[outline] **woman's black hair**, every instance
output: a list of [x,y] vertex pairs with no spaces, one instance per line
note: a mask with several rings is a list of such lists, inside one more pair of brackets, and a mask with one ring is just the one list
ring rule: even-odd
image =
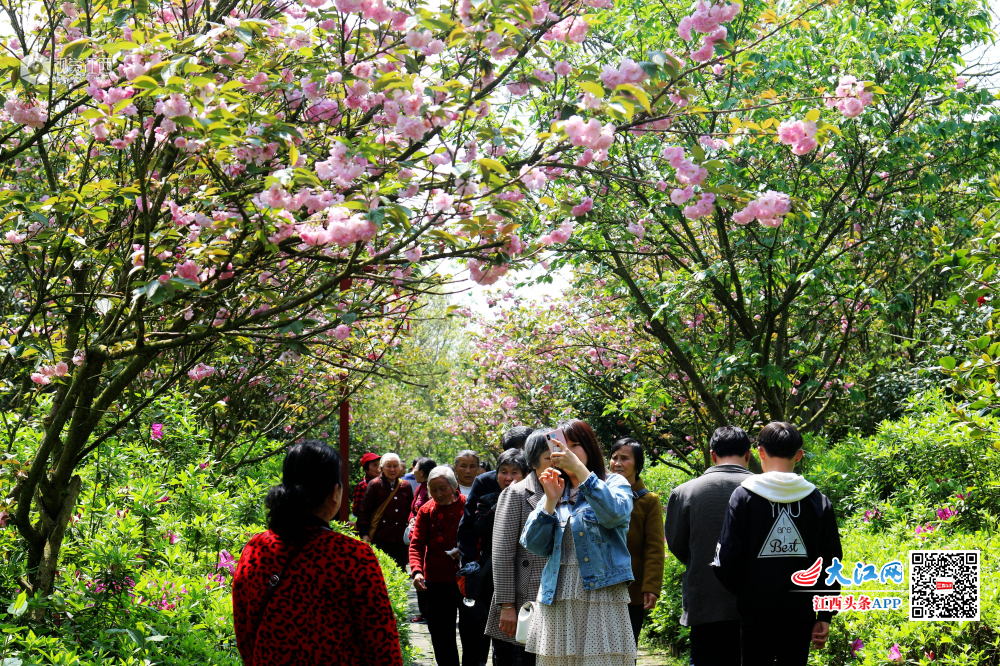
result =
[[630,446],[635,462],[635,474],[638,479],[644,467],[644,450],[641,444],[632,437],[624,437],[615,441],[610,450],[609,458],[615,454],[615,452],[625,446]]
[[426,477],[430,472],[436,465],[435,461],[426,457],[422,457],[417,459],[416,464],[418,470]]
[[282,468],[282,482],[270,489],[265,501],[268,528],[284,540],[295,540],[302,537],[311,515],[334,489],[342,484],[340,459],[336,450],[321,440],[307,440],[289,447]]
[[499,456],[496,467],[498,471],[504,465],[514,466],[520,469],[523,477],[527,476],[530,470],[526,461],[523,451],[515,448],[506,450]]

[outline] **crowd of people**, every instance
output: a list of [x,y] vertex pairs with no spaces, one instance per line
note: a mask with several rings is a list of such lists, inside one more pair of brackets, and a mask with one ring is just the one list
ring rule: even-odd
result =
[[[381,570],[367,542],[387,553],[412,579],[420,612],[413,622],[426,622],[437,666],[485,666],[491,658],[494,666],[633,666],[643,621],[661,593],[666,548],[685,564],[682,624],[691,627],[691,665],[806,664],[810,644],[818,648],[826,644],[832,612],[813,612],[812,596],[788,591],[791,574],[821,558],[843,557],[830,500],[792,470],[803,454],[801,435],[788,423],[772,423],[758,437],[763,475],[749,472],[751,439],[738,427],[718,428],[710,442],[713,467],[671,492],[665,518],[659,497],[646,488],[641,476],[645,462],[643,445],[631,437],[614,441],[608,459],[591,426],[575,418],[554,428],[515,427],[503,434],[502,452],[491,472],[475,451],[461,450],[448,465],[417,457],[406,473],[397,453],[366,454],[359,460],[365,475],[351,496],[358,541],[328,529],[341,501],[340,462],[334,449],[315,439],[291,446],[284,462],[282,482],[267,495],[268,532],[254,536],[243,550],[232,587],[238,647],[247,665],[331,662],[369,666],[402,663],[397,629]],[[775,619],[787,627],[787,639],[772,640]],[[840,586],[817,581],[816,593],[837,594]]]

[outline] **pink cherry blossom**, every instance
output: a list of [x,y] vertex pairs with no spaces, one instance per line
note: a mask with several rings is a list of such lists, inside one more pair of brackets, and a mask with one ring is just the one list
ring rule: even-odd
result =
[[585,197],[581,203],[572,208],[572,215],[577,217],[585,215],[593,208],[593,199],[590,197]]
[[174,272],[179,277],[196,282],[200,282],[199,276],[201,272],[201,267],[192,260],[188,260],[177,266]]
[[334,329],[333,333],[335,338],[341,341],[345,341],[350,335],[351,329],[348,325],[344,324],[340,324]]

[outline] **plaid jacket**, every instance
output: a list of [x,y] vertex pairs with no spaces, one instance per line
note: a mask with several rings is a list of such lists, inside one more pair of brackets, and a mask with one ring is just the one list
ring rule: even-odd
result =
[[533,471],[526,479],[511,485],[500,494],[496,509],[492,541],[492,559],[494,583],[494,595],[487,622],[486,635],[515,644],[515,639],[504,634],[499,628],[500,603],[514,603],[517,610],[525,601],[535,601],[537,596],[547,558],[535,555],[524,548],[519,542],[522,530],[530,514],[544,497],[544,490]]

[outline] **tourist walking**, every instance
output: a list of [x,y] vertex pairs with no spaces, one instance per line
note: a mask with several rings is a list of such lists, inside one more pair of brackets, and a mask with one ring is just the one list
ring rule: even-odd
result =
[[468,499],[471,494],[472,485],[479,473],[480,465],[479,455],[475,452],[471,450],[462,450],[456,454],[453,465],[453,468],[459,483],[459,491]]
[[538,666],[633,666],[637,652],[628,614],[628,585],[633,579],[626,539],[633,504],[632,493],[627,480],[618,474],[606,474],[603,453],[592,429],[585,422],[575,419],[560,425],[567,446],[554,448],[551,454],[553,466],[538,477],[545,491],[545,498],[530,515],[521,536],[521,544],[533,552],[547,558],[527,637],[526,650],[535,654]]
[[410,517],[411,521],[419,510],[430,498],[427,488],[427,479],[430,472],[437,466],[435,461],[425,457],[417,458],[417,463],[413,473],[418,485],[415,491],[413,503],[412,502]]
[[493,641],[493,666],[535,666],[535,655],[525,651],[524,646],[515,640],[518,609],[526,602],[533,602],[536,598],[547,559],[528,551],[519,541],[523,529],[531,512],[541,503],[546,493],[537,477],[551,466],[550,452],[545,435],[550,429],[537,429],[528,436],[524,445],[525,461],[531,471],[524,480],[512,484],[500,493],[495,511],[492,545],[492,560],[494,595],[487,622],[486,633]]
[[623,438],[616,441],[611,448],[610,471],[622,476],[629,482],[633,497],[633,506],[627,536],[627,541],[634,581],[629,586],[629,615],[634,638],[637,645],[641,628],[647,614],[655,605],[662,588],[665,555],[664,528],[663,512],[658,495],[649,491],[645,486],[640,476],[644,466],[644,453],[642,445],[633,438]]
[[[476,529],[478,508],[480,504],[480,498],[489,494],[498,493],[502,490],[497,480],[497,471],[492,471],[480,475],[473,481],[470,492],[466,497],[466,505],[464,515],[459,527],[459,545],[462,567],[479,558],[478,537]],[[504,452],[513,449],[523,449],[533,429],[523,426],[516,426],[506,430],[501,439],[501,445]]]
[[245,666],[324,665],[333,662],[350,666],[402,666],[402,657],[395,618],[379,563],[370,548],[357,540],[330,530],[329,521],[336,516],[342,499],[340,458],[334,448],[313,439],[290,447],[282,467],[282,482],[270,490],[266,499],[268,531],[253,536],[242,551],[233,579],[232,594],[235,635],[238,649]]
[[403,534],[406,527],[413,500],[413,492],[409,483],[401,480],[402,468],[399,456],[394,453],[385,453],[380,460],[381,475],[369,483],[358,517],[357,526],[363,540],[371,543],[388,554],[404,571],[407,559],[407,548],[403,541]]
[[380,459],[378,455],[367,451],[361,458],[360,463],[363,476],[362,480],[356,485],[352,494],[352,503],[351,508],[352,514],[356,517],[359,515],[360,509],[367,487],[371,480],[378,477],[380,472],[378,463]]
[[[448,466],[436,466],[428,476],[428,489],[432,499],[418,511],[409,546],[410,573],[416,590],[426,592],[425,612],[437,666],[460,666],[455,633],[456,615],[462,603],[462,596],[456,580],[458,568],[457,529],[464,507],[464,497],[456,495],[458,482],[453,471]],[[463,635],[463,652],[471,653]],[[470,663],[466,658],[462,660],[466,666]]]
[[[434,461],[425,457],[417,458],[413,473],[418,484],[411,510],[407,530],[409,534],[404,533],[404,542],[408,545],[412,536],[412,529],[415,523],[417,513],[421,507],[431,499],[427,489],[427,477],[436,465]],[[416,590],[418,610],[418,615],[411,620],[416,623],[426,623],[425,613],[426,591]]]
[[[473,606],[467,609],[467,633],[478,641],[479,662],[485,664],[488,657],[491,640],[486,633],[487,620],[494,593],[492,562],[492,547],[496,506],[501,492],[512,484],[523,480],[528,470],[523,452],[515,448],[503,452],[498,459],[496,472],[489,472],[494,475],[500,490],[481,496],[476,513],[475,535],[479,544],[475,559],[462,567],[459,573],[465,576],[465,597],[474,601]],[[469,515],[467,505],[465,515]]]
[[727,666],[740,663],[740,618],[735,595],[727,590],[717,578],[710,565],[715,555],[719,537],[733,491],[754,474],[747,469],[751,453],[751,442],[747,434],[738,426],[726,426],[715,429],[708,446],[713,464],[699,477],[683,483],[672,490],[667,505],[665,535],[669,549],[686,568],[682,585],[682,610],[680,625],[690,627],[691,663],[697,666]]

